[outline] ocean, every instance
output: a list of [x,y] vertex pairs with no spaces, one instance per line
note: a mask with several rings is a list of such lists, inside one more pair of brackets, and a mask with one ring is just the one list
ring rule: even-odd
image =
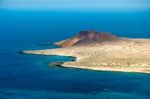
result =
[[68,68],[52,67],[48,66],[48,62],[59,61],[72,61],[71,57],[59,56],[28,55],[23,55],[18,53],[19,51],[24,50],[44,49],[51,48],[55,48],[55,46],[49,45],[44,45],[46,44],[62,40],[70,37],[76,34],[81,30],[92,30],[106,32],[111,32],[116,35],[124,37],[137,38],[150,38],[150,11],[128,12],[93,12],[61,11],[22,11],[8,10],[0,9],[0,71],[0,99],[150,99],[150,74],[136,73],[114,72],[85,70],[81,69]]

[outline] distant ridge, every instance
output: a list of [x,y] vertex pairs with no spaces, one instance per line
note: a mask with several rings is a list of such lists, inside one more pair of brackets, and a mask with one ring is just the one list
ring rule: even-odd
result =
[[78,45],[84,45],[94,43],[100,43],[110,41],[114,41],[119,39],[120,38],[108,32],[99,32],[88,30],[83,30],[85,31],[81,31],[76,35],[68,39],[58,42],[57,42],[53,44],[59,46],[64,47],[68,47]]

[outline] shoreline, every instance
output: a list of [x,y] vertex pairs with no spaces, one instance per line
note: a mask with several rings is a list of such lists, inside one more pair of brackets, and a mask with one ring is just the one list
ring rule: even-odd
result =
[[[53,63],[57,63],[57,62],[62,64],[59,64],[59,66],[55,66],[57,67],[72,68],[78,69],[91,70],[97,71],[112,72],[123,72],[136,73],[140,73],[149,74],[150,73],[148,70],[147,72],[145,71],[139,70],[143,68],[138,69],[140,68],[132,69],[134,68],[115,68],[117,67],[113,68],[107,67],[91,66],[85,66],[73,65],[69,65],[66,63],[73,63],[77,61],[78,59],[78,61],[81,59],[76,56],[64,56],[65,57],[69,57],[74,59],[71,61],[57,61],[51,62],[48,64],[50,67],[56,67],[51,65],[49,64]],[[54,55],[57,56],[62,56],[64,55]],[[45,55],[48,56],[54,56],[52,55]],[[32,53],[30,54],[35,55],[35,52],[34,54]],[[24,54],[27,54],[23,52],[21,52]],[[41,55],[43,54],[38,54]]]
[[67,64],[64,64],[68,62],[63,62],[60,66],[60,67],[69,68],[81,69],[88,70],[100,71],[109,72],[124,72],[135,73],[139,73],[150,74],[150,72],[142,71],[141,71],[137,69],[138,70],[135,69],[133,70],[125,68],[120,69],[122,68],[114,68],[116,69],[112,68],[100,67],[96,66],[98,67],[94,67],[82,66],[65,65]]
[[[58,67],[71,68],[79,69],[90,70],[98,71],[111,72],[124,72],[135,73],[139,73],[150,74],[150,71],[144,71],[141,69],[145,69],[143,68],[115,68],[117,67],[113,68],[107,67],[91,66],[84,66],[70,65],[66,64],[68,63],[72,63],[77,61],[77,58],[79,61],[79,58],[74,56],[69,56],[75,58],[75,60],[74,61],[70,61],[62,62],[62,64]],[[65,55],[64,57],[66,57]]]
[[126,72],[131,72],[146,73],[150,73],[150,39],[125,39],[121,40],[112,42],[95,43],[87,45],[80,46],[76,46],[57,48],[53,49],[37,50],[23,51],[20,53],[27,54],[47,55],[54,56],[52,55],[60,56],[64,56],[69,57],[67,56],[74,58],[74,60],[73,61],[63,62],[62,67],[76,68],[83,69],[93,70],[102,71],[107,71]]
[[[123,72],[138,73],[142,73],[146,74],[144,73],[149,74],[150,72],[142,71],[140,71],[140,70],[136,68],[135,70],[135,67],[132,71],[130,67],[129,69],[127,68],[114,68],[116,69],[112,68],[106,67],[92,66],[94,67],[90,66],[85,66],[71,65],[66,64],[68,63],[72,63],[77,61],[77,59],[80,60],[78,57],[72,56],[64,56],[65,57],[69,57],[74,59],[71,61],[58,61],[50,62],[49,61],[48,66],[52,67],[56,67],[71,68],[80,69],[89,70],[100,71],[104,71],[108,72],[106,71],[110,72],[108,71],[113,72]],[[60,66],[52,65],[50,64],[54,64],[52,63],[57,63],[55,64],[60,63],[62,63],[58,65]],[[28,53],[21,52],[21,54],[26,54]],[[56,56],[61,56],[63,55],[55,55]],[[30,55],[34,55],[36,54],[32,54]],[[47,55],[45,56],[49,56],[49,55]],[[41,55],[43,54],[38,54]],[[51,56],[54,56],[52,55],[50,55]]]

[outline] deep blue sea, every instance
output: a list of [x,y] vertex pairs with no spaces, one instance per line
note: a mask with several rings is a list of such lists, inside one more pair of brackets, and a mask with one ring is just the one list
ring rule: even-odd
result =
[[0,9],[0,74],[0,99],[150,99],[150,74],[134,73],[111,72],[97,71],[86,70],[69,68],[49,67],[48,64],[49,62],[58,61],[70,61],[71,57],[55,56],[29,55],[23,55],[17,53],[21,50],[41,49],[54,48],[55,46],[47,45],[49,46],[42,46],[45,44],[65,39],[74,35],[81,30],[94,30],[98,31],[111,32],[116,35],[134,38],[150,38],[150,11],[128,12],[92,12],[58,11],[20,11],[8,10]]

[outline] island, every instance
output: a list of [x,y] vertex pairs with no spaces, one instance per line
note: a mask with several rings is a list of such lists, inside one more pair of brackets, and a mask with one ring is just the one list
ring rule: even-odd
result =
[[64,62],[60,65],[64,67],[78,68],[94,70],[107,71],[131,72],[133,72],[150,73],[150,39],[143,39],[120,37],[117,36],[107,32],[99,32],[87,30],[83,31],[81,31],[74,36],[65,40],[59,41],[60,42],[56,42],[53,44],[61,47],[53,49],[38,50],[34,50],[22,51],[22,53],[27,54],[35,54],[50,55],[54,55],[67,56],[76,57],[75,61]]

